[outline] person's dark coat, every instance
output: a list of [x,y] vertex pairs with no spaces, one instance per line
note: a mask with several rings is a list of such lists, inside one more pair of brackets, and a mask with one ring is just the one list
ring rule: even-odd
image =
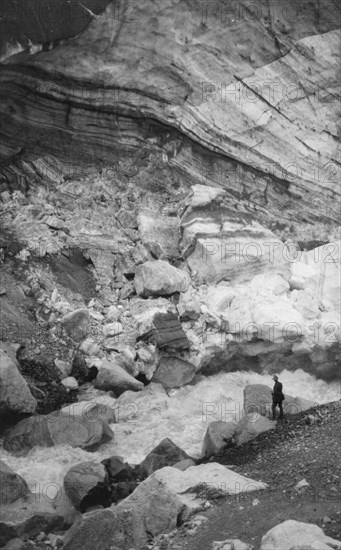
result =
[[283,388],[282,383],[278,382],[280,381],[275,381],[272,394],[273,399],[273,403],[282,403],[282,402],[284,399]]

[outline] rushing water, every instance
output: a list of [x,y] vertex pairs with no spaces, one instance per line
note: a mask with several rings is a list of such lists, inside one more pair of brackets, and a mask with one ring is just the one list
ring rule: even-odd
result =
[[[221,373],[211,377],[204,378],[195,385],[189,385],[177,390],[171,390],[170,395],[158,394],[136,402],[136,414],[126,414],[127,421],[111,425],[115,434],[114,440],[101,446],[97,452],[92,453],[76,448],[65,446],[57,446],[49,448],[34,448],[26,456],[15,457],[4,450],[1,457],[18,473],[26,479],[31,489],[35,492],[43,491],[52,498],[57,486],[62,486],[63,476],[72,465],[84,461],[99,461],[112,455],[119,455],[132,464],[139,463],[163,438],[168,437],[193,457],[200,457],[203,439],[208,423],[215,420],[238,421],[242,413],[243,403],[243,390],[247,384],[264,384],[272,386],[271,376],[261,375],[250,372],[235,372],[233,373]],[[280,378],[284,387],[284,393],[309,399],[317,403],[323,403],[340,399],[341,389],[339,382],[328,383],[317,379],[305,372],[300,370],[293,372],[282,371]]]

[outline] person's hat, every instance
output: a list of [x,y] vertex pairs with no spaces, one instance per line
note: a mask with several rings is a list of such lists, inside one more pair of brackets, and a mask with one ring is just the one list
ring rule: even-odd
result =
[[272,379],[277,381],[278,380],[278,376],[276,375],[274,375]]

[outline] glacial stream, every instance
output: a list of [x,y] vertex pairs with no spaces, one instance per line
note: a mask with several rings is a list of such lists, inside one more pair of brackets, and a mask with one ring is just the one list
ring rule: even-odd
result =
[[[138,464],[163,438],[168,437],[193,457],[198,458],[201,454],[202,444],[208,423],[218,420],[229,421],[238,421],[242,415],[243,403],[243,390],[247,384],[265,384],[272,387],[271,376],[245,372],[222,373],[201,379],[196,385],[189,385],[151,398],[139,399],[132,403],[125,402],[125,416],[120,422],[111,425],[115,435],[113,440],[103,445],[95,452],[88,452],[81,449],[67,446],[58,446],[47,448],[35,448],[24,456],[16,457],[2,450],[2,457],[14,470],[25,478],[34,493],[42,492],[52,499],[58,487],[62,487],[63,478],[67,470],[76,463],[86,461],[98,461],[113,455],[121,456],[131,464]],[[341,399],[341,382],[328,383],[300,370],[294,372],[284,371],[279,375],[284,387],[284,392],[290,395],[303,397],[319,404]]]

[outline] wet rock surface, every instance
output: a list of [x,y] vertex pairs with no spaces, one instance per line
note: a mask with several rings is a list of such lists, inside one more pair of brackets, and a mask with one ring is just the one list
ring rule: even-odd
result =
[[180,387],[190,382],[194,377],[196,373],[196,367],[192,364],[175,357],[162,357],[156,370],[153,376],[152,381],[160,383],[167,389]]
[[35,446],[48,447],[65,444],[75,447],[88,448],[100,443],[102,439],[113,438],[113,433],[105,421],[101,417],[99,404],[97,407],[99,410],[99,414],[92,416],[86,403],[78,403],[47,415],[39,415],[31,417],[21,421],[14,427],[5,432],[4,444],[4,448],[14,453],[19,453],[26,452]]

